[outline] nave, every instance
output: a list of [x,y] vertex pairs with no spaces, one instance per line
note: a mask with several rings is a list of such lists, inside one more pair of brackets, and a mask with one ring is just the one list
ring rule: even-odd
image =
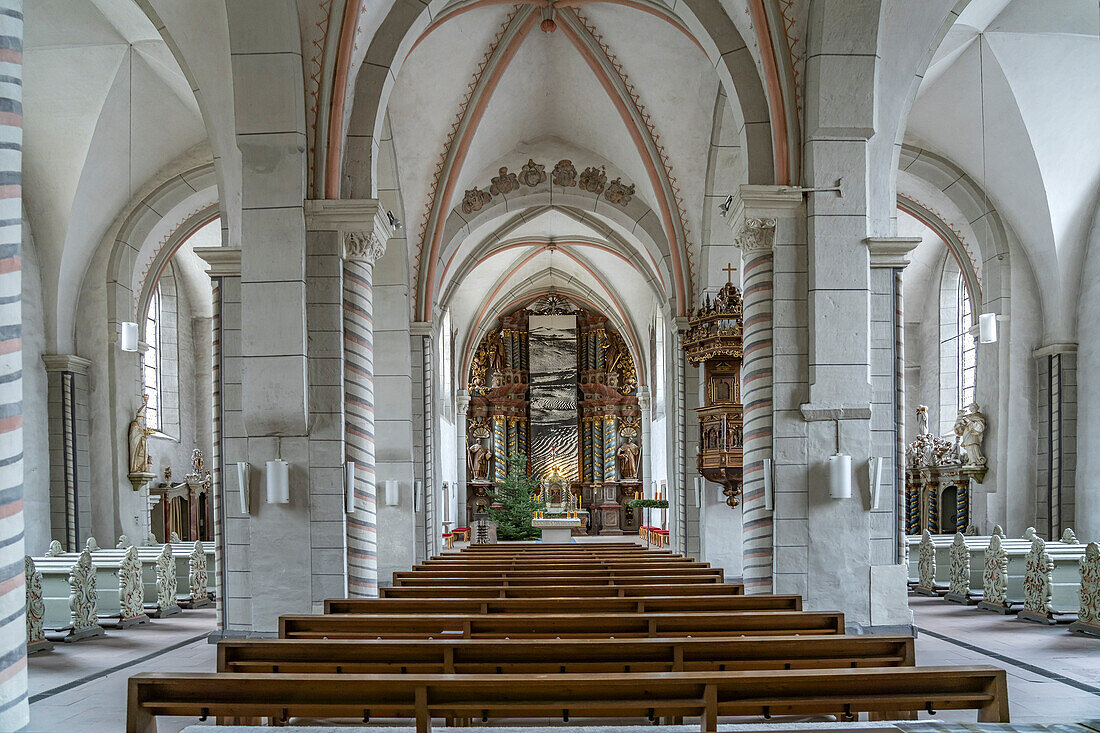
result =
[[[744,596],[738,583],[723,583],[719,570],[701,584],[683,580],[708,568],[666,552],[606,542],[551,546],[506,544],[445,554],[397,577],[380,599],[329,600],[326,615],[284,617],[280,623],[282,641],[224,640],[217,647],[191,639],[153,659],[116,669],[106,677],[67,689],[37,688],[52,672],[32,666],[32,712],[42,733],[64,729],[65,716],[78,715],[88,725],[120,715],[128,676],[157,684],[162,695],[173,672],[232,672],[252,679],[233,694],[233,709],[243,711],[242,700],[261,699],[264,681],[292,674],[300,689],[281,693],[287,706],[301,694],[327,696],[310,683],[312,674],[399,674],[401,691],[411,678],[430,685],[442,670],[463,676],[481,696],[505,696],[531,672],[591,676],[590,686],[624,668],[654,684],[656,671],[692,670],[755,670],[758,680],[768,675],[795,678],[810,668],[842,678],[858,674],[849,665],[905,674],[905,666],[947,666],[937,683],[952,690],[963,672],[999,674],[997,667],[1005,667],[1004,710],[979,713],[980,720],[1010,715],[1015,723],[1080,721],[1094,711],[1099,679],[1089,657],[1090,640],[1023,623],[1011,648],[997,647],[999,636],[983,617],[980,627],[945,609],[940,599],[917,598],[913,605],[922,631],[915,643],[908,637],[837,635],[844,625],[824,627],[800,608],[799,599],[788,596]],[[477,584],[478,567],[523,566],[532,562],[543,568],[559,559],[569,568],[560,585],[538,588],[535,602],[492,598],[506,595],[503,580],[488,586]],[[154,730],[175,732],[195,723],[204,706],[213,719],[230,690],[196,686],[193,676],[175,689],[187,703],[171,712],[197,711],[192,717],[162,717]],[[613,595],[593,598],[593,585],[564,585],[594,575],[609,576],[642,563],[654,574],[680,575],[680,582],[666,579],[643,590],[610,579]],[[611,720],[587,720],[582,709],[593,696],[577,685],[562,687],[574,707],[570,726],[645,724],[644,717],[610,710]],[[920,718],[946,722],[975,720],[974,710],[949,710],[949,695],[934,704],[935,718],[927,714],[927,700],[915,703]],[[318,727],[327,718],[346,717],[346,697],[329,709],[342,715],[311,714],[299,720],[292,709],[265,711],[263,705],[248,710]],[[832,731],[827,721],[841,719],[844,703],[820,701],[818,714],[785,718]],[[713,627],[716,608],[726,609],[725,617],[771,618],[764,627],[741,628],[730,637],[726,626]],[[401,695],[396,690],[380,700],[363,691],[355,699],[375,700],[374,726],[401,723],[385,719],[385,707]],[[608,630],[629,606],[650,625],[648,630]],[[527,710],[509,725],[560,726],[546,711]],[[720,719],[723,726],[755,720],[769,727],[784,721],[777,691],[770,723],[756,716]],[[679,616],[679,632],[663,632],[652,623],[672,612]],[[401,600],[399,588],[432,588],[429,598]],[[659,717],[659,691],[647,689],[643,696]],[[880,689],[847,691],[865,704]],[[524,708],[549,691],[542,676],[542,690],[524,696]],[[685,730],[697,729],[689,711],[683,707]],[[713,589],[706,595],[678,595],[703,586]],[[559,638],[533,647],[530,638]],[[738,672],[719,672],[715,678],[738,678]],[[893,700],[888,695],[877,701],[879,711]],[[429,686],[429,700],[445,693]],[[494,707],[489,724],[502,724]],[[1052,644],[1060,663],[1050,665]],[[584,612],[569,594],[581,595]],[[1059,714],[1051,716],[1047,704],[1056,705]],[[503,673],[513,685],[499,684]],[[546,631],[547,613],[555,625]]]

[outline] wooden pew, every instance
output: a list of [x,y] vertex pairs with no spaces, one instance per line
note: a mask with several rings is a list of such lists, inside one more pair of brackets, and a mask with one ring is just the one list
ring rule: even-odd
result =
[[415,718],[417,733],[428,733],[434,718],[504,719],[546,717],[648,718],[698,716],[703,733],[716,731],[719,716],[768,716],[791,714],[838,714],[850,719],[862,712],[894,714],[898,711],[976,709],[979,722],[1009,722],[1005,670],[977,666],[778,671],[694,672],[585,675],[411,675],[177,674],[145,673],[129,679],[126,733],[155,733],[157,716],[207,716],[270,717],[275,722],[298,717]]
[[279,623],[279,638],[410,639],[439,637],[464,638],[608,638],[675,636],[766,636],[844,634],[844,615],[837,612],[745,611],[708,613],[649,613],[587,615],[583,614],[530,614],[368,615],[346,614],[312,615],[283,615]]
[[[985,556],[993,536],[965,536],[957,533],[948,549],[949,557],[949,588],[945,597],[947,601],[967,604],[981,601],[984,594]],[[1000,544],[1003,549],[1016,548],[1025,552],[1030,551],[1032,543],[1030,539],[1011,540],[1000,536]],[[1079,546],[1072,530],[1067,528],[1057,546]],[[1001,529],[995,526],[995,531]]]
[[653,577],[708,578],[707,582],[722,582],[724,575],[722,568],[672,567],[651,567],[637,568],[580,568],[550,569],[488,570],[475,569],[398,571],[393,573],[394,585],[401,585],[405,580],[422,579],[435,579],[490,580],[503,579],[508,581],[530,579],[549,579],[562,577],[581,578],[612,578],[616,579]]
[[564,558],[553,557],[545,559],[518,559],[439,561],[427,560],[413,567],[412,570],[446,570],[475,569],[492,570],[553,568],[562,567],[618,568],[657,567],[710,567],[709,563],[695,561],[689,558],[640,559],[632,558]]
[[744,595],[744,584],[727,583],[710,584],[597,585],[575,585],[485,586],[476,587],[466,586],[407,586],[378,588],[381,598],[542,598],[565,597],[654,597],[716,595]]
[[[141,575],[143,590],[143,603],[151,609],[149,615],[154,618],[162,618],[181,613],[180,600],[177,596],[181,564],[185,568],[183,578],[187,578],[189,555],[177,556],[177,550],[170,545],[134,547],[141,564]],[[128,549],[102,550],[92,551],[92,559],[96,564],[116,562],[125,555]],[[58,558],[72,560],[79,556],[74,553],[60,553],[52,556]],[[50,545],[60,550],[60,544],[55,541]]]
[[437,598],[417,599],[381,598],[328,599],[324,603],[324,614],[534,614],[540,613],[567,614],[629,613],[656,612],[660,613],[681,612],[758,611],[774,610],[791,611],[802,611],[802,598],[797,595],[728,595],[643,598],[542,598],[474,599]]
[[1056,624],[1056,617],[1078,613],[1081,603],[1082,578],[1079,566],[1086,553],[1086,545],[1063,545],[1059,543],[1048,543],[1036,537],[1025,559],[1024,604],[1018,615],[1019,619],[1047,624]]
[[524,641],[475,639],[393,640],[224,640],[218,643],[217,672],[317,674],[503,674],[621,673],[875,667],[914,667],[914,638],[909,636],[837,636],[803,637],[752,637],[716,638],[544,640],[535,645]]
[[722,578],[716,575],[686,575],[682,576],[666,575],[649,575],[618,577],[602,575],[588,576],[572,574],[562,575],[516,577],[500,575],[485,577],[449,576],[436,577],[413,574],[407,575],[395,573],[394,587],[428,587],[435,586],[458,587],[508,587],[542,585],[550,583],[554,585],[602,585],[606,586],[623,585],[649,585],[722,584]]
[[62,640],[70,642],[103,635],[104,631],[98,622],[98,595],[96,591],[98,572],[91,560],[91,553],[87,549],[74,559],[42,558],[31,559],[36,575],[41,577],[42,624],[44,629],[67,632]]

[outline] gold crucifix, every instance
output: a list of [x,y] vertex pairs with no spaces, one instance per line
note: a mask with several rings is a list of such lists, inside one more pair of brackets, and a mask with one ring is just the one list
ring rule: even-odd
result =
[[732,283],[732,275],[737,269],[732,266],[732,263],[727,263],[727,266],[722,270],[727,273],[727,283],[730,284]]

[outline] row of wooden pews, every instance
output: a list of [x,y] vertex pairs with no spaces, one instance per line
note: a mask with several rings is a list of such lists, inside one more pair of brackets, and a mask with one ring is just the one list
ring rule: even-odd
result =
[[909,550],[910,581],[915,593],[930,596],[942,596],[949,602],[976,604],[978,608],[1003,614],[1016,613],[1021,619],[1048,624],[1071,620],[1070,630],[1100,637],[1100,543],[1079,543],[1072,529],[1066,529],[1059,541],[1046,542],[1030,527],[1020,539],[1006,538],[1000,527],[994,527],[992,535],[965,534],[912,536],[907,539]]
[[282,725],[294,718],[415,719],[418,732],[428,732],[434,719],[454,723],[554,717],[571,723],[600,718],[677,722],[697,716],[703,731],[716,731],[719,716],[831,715],[854,721],[862,712],[877,720],[914,718],[919,711],[972,709],[980,721],[1009,722],[1005,672],[993,667],[915,667],[912,636],[845,636],[843,613],[804,611],[798,595],[745,595],[742,585],[725,582],[720,570],[688,558],[627,543],[475,546],[423,562],[407,573],[398,573],[380,598],[326,600],[324,614],[282,616],[277,639],[220,641],[215,674],[142,674],[130,678],[127,723],[128,733],[155,733],[158,715],[216,716],[221,723]]
[[200,543],[175,542],[157,546],[135,546],[122,534],[115,549],[101,549],[93,536],[80,553],[65,552],[58,541],[53,541],[45,554],[39,557],[25,556],[28,653],[36,653],[52,647],[45,633],[55,632],[68,642],[104,635],[103,622],[121,629],[179,613],[182,608],[197,608],[212,602],[207,582],[214,555]]

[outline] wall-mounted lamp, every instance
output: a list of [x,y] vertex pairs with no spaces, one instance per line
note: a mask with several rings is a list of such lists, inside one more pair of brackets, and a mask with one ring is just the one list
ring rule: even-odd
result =
[[762,460],[764,501],[766,510],[770,511],[774,510],[774,503],[773,484],[772,469],[773,463],[771,458],[766,458]]
[[830,497],[838,499],[851,498],[852,484],[852,459],[850,455],[838,453],[828,458],[829,486]]
[[346,461],[344,469],[345,495],[346,499],[346,513],[353,513],[356,508],[355,497],[356,479],[355,472],[356,464],[352,461]]
[[250,464],[247,462],[236,462],[238,482],[238,488],[240,507],[242,514],[249,515],[249,486]]
[[868,465],[871,495],[871,509],[879,509],[881,493],[881,483],[884,460],[884,457],[870,457]]
[[138,330],[138,324],[133,322],[122,322],[120,325],[120,346],[122,351],[127,352],[137,352],[139,347]]
[[289,504],[289,464],[281,459],[274,459],[266,462],[266,484],[267,502],[271,504]]
[[997,314],[993,313],[984,313],[979,316],[979,341],[984,344],[998,341],[997,324]]
[[398,506],[400,502],[399,485],[398,481],[394,480],[387,480],[385,483],[385,506]]
[[417,479],[414,483],[414,512],[420,512],[423,501],[423,482]]

